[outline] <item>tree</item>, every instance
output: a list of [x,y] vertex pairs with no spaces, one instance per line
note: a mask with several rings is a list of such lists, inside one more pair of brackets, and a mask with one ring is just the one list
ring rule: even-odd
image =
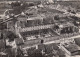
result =
[[[3,39],[3,30],[6,29],[7,29],[7,25],[4,23],[0,23],[0,25],[1,35],[0,39]],[[0,21],[3,22],[3,21],[4,20]]]
[[26,3],[22,3],[22,4],[19,2],[14,2],[16,3],[11,3],[11,5],[13,9],[13,13],[17,15],[18,14],[19,14],[23,11],[24,11],[26,7]]
[[55,15],[54,18],[55,20],[59,20],[59,15]]

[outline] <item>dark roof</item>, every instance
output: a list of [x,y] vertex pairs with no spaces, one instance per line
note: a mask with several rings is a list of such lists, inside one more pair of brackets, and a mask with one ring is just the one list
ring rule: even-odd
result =
[[12,38],[18,38],[18,37],[14,32],[10,31],[4,31],[3,34],[4,32],[5,36],[11,39]]

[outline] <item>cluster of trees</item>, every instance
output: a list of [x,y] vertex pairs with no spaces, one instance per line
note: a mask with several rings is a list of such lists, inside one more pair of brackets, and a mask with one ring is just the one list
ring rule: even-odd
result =
[[[49,44],[47,45],[41,44],[37,46],[40,48],[36,49],[32,48],[27,51],[29,56],[32,57],[54,57],[52,56],[57,57],[65,57],[65,55],[64,51],[63,51],[60,49],[59,48],[56,44]],[[42,49],[44,53],[45,52],[43,55],[41,51]],[[47,55],[46,56],[46,54],[47,54]]]
[[73,18],[73,23],[75,26],[79,26],[80,24],[80,18],[79,18],[75,16],[71,16],[72,20]]
[[15,13],[18,14],[25,10],[26,9],[28,9],[28,7],[34,6],[42,3],[40,1],[36,2],[28,3],[24,2],[20,2],[16,1],[18,2],[12,2],[11,5],[12,9],[13,8]]
[[7,29],[7,24],[5,22],[4,24],[0,24],[0,30]]
[[17,2],[13,3],[12,1],[11,6],[13,9],[13,13],[17,15],[18,14],[20,14],[24,9],[25,11],[26,5],[25,3]]
[[55,15],[54,18],[55,20],[59,20],[60,19],[59,15]]

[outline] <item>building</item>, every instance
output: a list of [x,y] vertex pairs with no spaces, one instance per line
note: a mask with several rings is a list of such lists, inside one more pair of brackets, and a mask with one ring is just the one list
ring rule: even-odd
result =
[[80,47],[74,43],[70,41],[70,42],[65,43],[61,45],[61,48],[65,51],[66,55],[73,56],[75,56],[80,55]]
[[[76,38],[80,37],[79,33],[79,29],[78,26],[74,25],[73,21],[75,21],[74,19],[76,19],[76,18],[73,19],[73,18],[70,17],[72,13],[70,14],[71,13],[67,13],[70,15],[64,14],[64,9],[63,11],[59,8],[64,8],[64,7],[60,5],[56,6],[55,4],[55,9],[53,6],[52,8],[48,8],[54,4],[49,4],[51,5],[47,4],[50,6],[46,7],[36,7],[38,6],[29,7],[29,10],[22,11],[22,13],[18,15],[14,15],[13,13],[11,14],[7,11],[8,12],[4,15],[6,15],[10,14],[10,18],[6,20],[0,21],[3,23],[7,23],[7,31],[9,31],[14,32],[17,36],[18,34],[18,37],[14,37],[14,34],[10,33],[7,32],[6,43],[6,45],[10,47],[10,51],[12,50],[14,53],[14,48],[16,52],[17,49],[16,48],[20,47],[18,48],[22,49],[18,51],[21,52],[21,56],[22,54],[28,56],[28,55],[30,56],[34,55],[34,57],[35,57],[35,54],[40,54],[38,55],[42,54],[39,52],[41,52],[44,53],[44,52],[43,52],[45,48],[45,54],[50,55],[51,53],[51,56],[57,57],[57,56],[61,57],[65,57],[65,54],[69,53],[67,54],[70,56],[72,56],[78,54],[80,55],[79,53],[80,51],[79,46],[74,43],[74,38]],[[36,45],[38,45],[39,44],[41,39],[45,40],[44,41],[44,43],[43,43],[44,45],[40,45],[42,46],[40,47],[39,48],[43,47],[42,48],[42,50],[38,50],[36,49]],[[54,0],[56,1],[49,0],[45,0],[41,2],[46,2],[44,1],[51,3],[59,1],[63,1],[61,0]],[[1,46],[0,48],[4,47],[5,46]],[[33,1],[33,0],[29,0],[29,1]],[[47,47],[45,47],[43,46],[45,45]],[[37,0],[38,2],[40,0]],[[2,18],[5,19],[7,18]],[[10,54],[10,52],[8,53]],[[36,0],[34,0],[35,1],[36,1]],[[53,9],[54,8],[54,11]],[[1,41],[2,43],[2,40]],[[20,53],[19,54],[20,56]]]

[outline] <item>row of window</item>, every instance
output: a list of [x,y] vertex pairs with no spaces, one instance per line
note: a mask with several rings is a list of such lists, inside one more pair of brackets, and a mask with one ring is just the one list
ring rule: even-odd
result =
[[53,19],[42,19],[44,20],[36,19],[38,20],[33,20],[21,21],[20,22],[21,27],[28,27],[41,25],[54,24],[54,23]]

